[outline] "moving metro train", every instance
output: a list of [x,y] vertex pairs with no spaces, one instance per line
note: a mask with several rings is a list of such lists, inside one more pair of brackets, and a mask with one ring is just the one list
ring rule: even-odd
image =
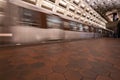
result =
[[[3,22],[2,24],[1,22],[0,32],[3,33],[9,33],[9,35],[7,36],[2,36],[0,40],[1,43],[9,43],[20,44],[24,44],[39,43],[43,41],[66,40],[86,39],[99,38],[103,37],[107,37],[108,36],[110,32],[104,29],[95,27],[93,26],[88,26],[87,24],[83,24],[78,21],[74,21],[69,19],[65,17],[60,16],[56,14],[42,11],[39,9],[37,9],[28,5],[26,5],[22,4],[22,6],[10,3],[9,4],[6,10],[6,17],[4,17]],[[68,15],[68,17],[72,17],[70,16]]]

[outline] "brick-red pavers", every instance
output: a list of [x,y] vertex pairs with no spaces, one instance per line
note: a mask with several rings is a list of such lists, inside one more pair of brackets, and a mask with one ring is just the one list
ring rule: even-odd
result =
[[0,49],[0,80],[120,80],[120,39],[114,39],[108,38],[108,39],[84,40],[69,42],[58,43],[32,46],[21,47],[12,47],[8,48],[8,47]]

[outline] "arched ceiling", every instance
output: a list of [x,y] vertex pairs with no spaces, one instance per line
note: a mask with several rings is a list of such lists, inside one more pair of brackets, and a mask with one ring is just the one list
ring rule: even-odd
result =
[[113,12],[117,12],[119,16],[120,14],[120,0],[83,0],[85,1],[96,11],[102,16],[109,21],[108,16],[107,18],[108,14],[109,14]]

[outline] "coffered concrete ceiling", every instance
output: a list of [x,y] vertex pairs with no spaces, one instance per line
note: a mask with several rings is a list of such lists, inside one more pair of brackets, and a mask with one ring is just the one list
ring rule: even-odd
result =
[[107,17],[110,13],[117,12],[119,16],[120,14],[120,0],[83,0],[85,1],[95,10],[102,16],[109,21],[108,17]]

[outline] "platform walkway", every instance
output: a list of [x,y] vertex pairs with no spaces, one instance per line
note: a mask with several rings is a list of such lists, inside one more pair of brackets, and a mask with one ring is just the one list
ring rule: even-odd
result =
[[115,39],[107,38],[105,39],[96,39],[76,41],[59,43],[48,44],[36,45],[31,46],[9,47],[0,48],[0,80],[120,80],[120,39]]

